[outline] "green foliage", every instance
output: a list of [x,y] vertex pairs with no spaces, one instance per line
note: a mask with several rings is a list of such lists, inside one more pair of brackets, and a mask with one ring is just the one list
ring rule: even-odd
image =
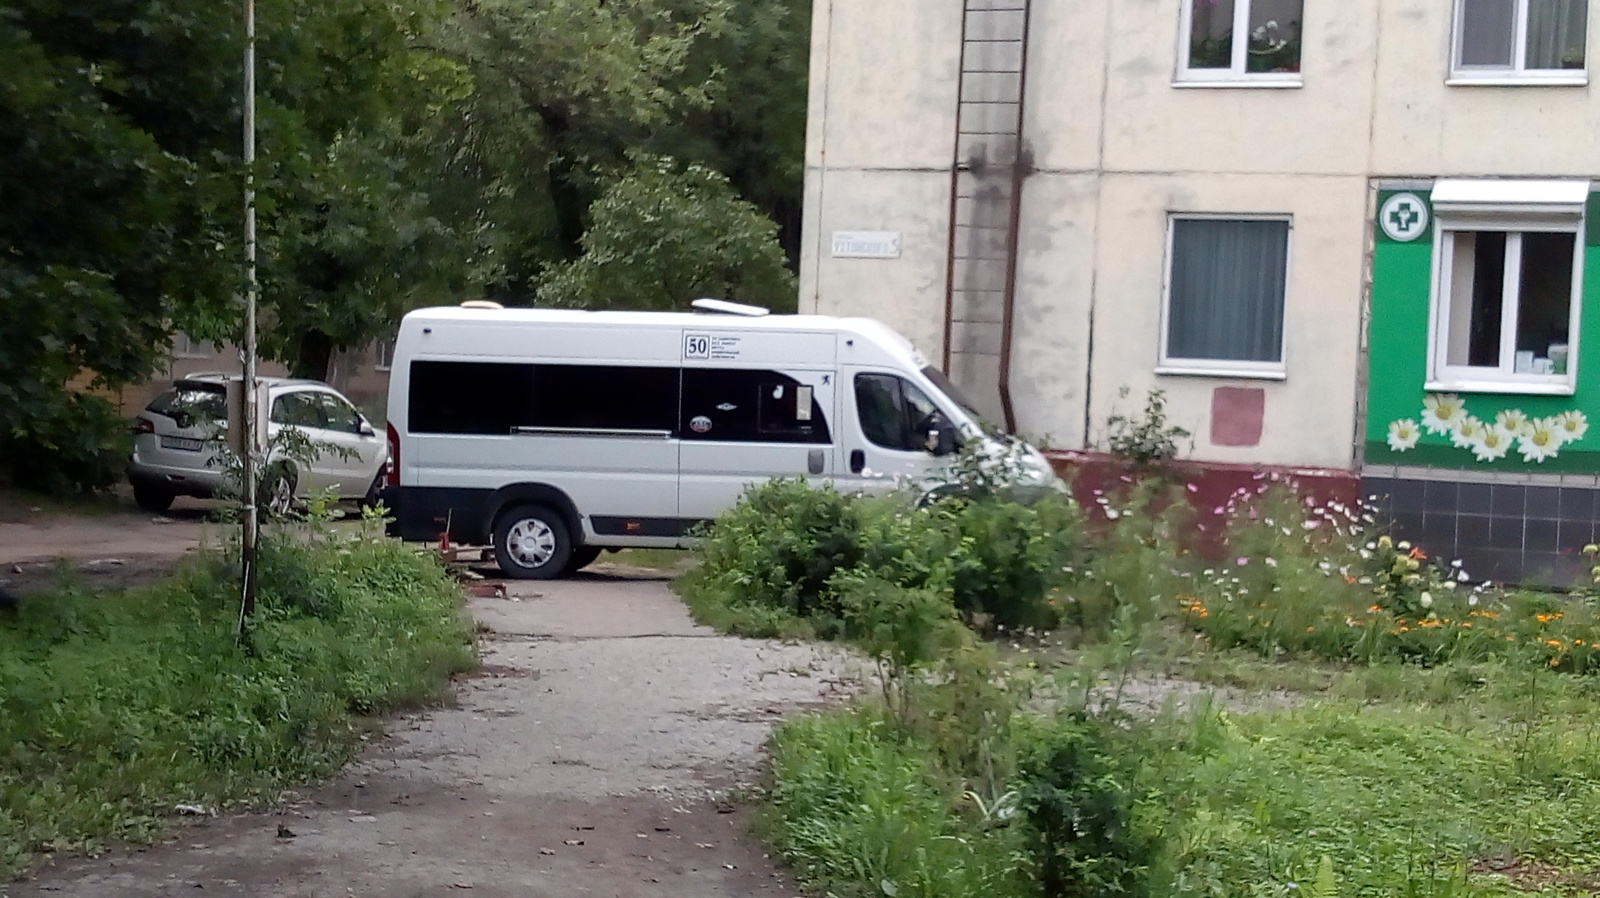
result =
[[950,555],[952,592],[958,609],[969,616],[986,614],[991,624],[1007,628],[1053,629],[1063,621],[1058,597],[1059,587],[1075,581],[1071,571],[1081,569],[1089,552],[1082,519],[1075,505],[1063,497],[1050,496],[1030,506],[1012,502],[950,500],[939,509],[955,539]]
[[[1164,390],[1153,390],[1148,393],[1142,415],[1117,414],[1108,418],[1108,444],[1112,453],[1127,459],[1137,466],[1147,466],[1177,457],[1180,442],[1192,436],[1188,430],[1167,423]],[[1125,386],[1118,395],[1126,399],[1130,391]]]
[[991,826],[959,813],[960,787],[943,782],[930,763],[926,744],[897,736],[886,722],[867,711],[800,719],[781,726],[772,745],[774,778],[767,829],[781,856],[804,881],[841,898],[908,898],[1022,898],[1033,893],[1025,877],[1026,859],[1020,832],[1013,827]]
[[1079,712],[1060,718],[1023,768],[1024,785],[1021,802],[1029,827],[1039,883],[1046,898],[1092,898],[1104,895],[1149,895],[1147,879],[1158,845],[1133,823],[1134,793],[1129,787],[1132,771],[1123,743],[1128,741],[1126,733],[1105,717],[1098,718]]
[[1498,593],[1470,584],[1458,564],[1440,564],[1409,544],[1374,532],[1368,513],[1339,506],[1307,505],[1281,490],[1236,500],[1232,511],[1230,557],[1225,564],[1195,573],[1176,589],[1183,618],[1219,648],[1247,647],[1265,656],[1298,655],[1364,663],[1397,660],[1428,665],[1496,659],[1572,673],[1600,672],[1600,600],[1581,594],[1560,599],[1534,592]]
[[229,575],[234,565],[219,556],[198,557],[167,581],[118,595],[90,595],[68,581],[54,592],[24,597],[15,618],[0,617],[0,874],[16,872],[39,852],[96,848],[111,840],[149,841],[158,838],[175,802],[217,807],[267,797],[284,785],[331,774],[361,744],[362,716],[438,699],[452,674],[475,664],[470,629],[459,611],[457,587],[434,561],[380,537],[371,525],[359,535],[321,535],[277,527],[262,544],[259,609],[248,653],[236,641],[237,587]]
[[886,707],[903,722],[910,712],[910,692],[915,674],[941,656],[942,652],[961,643],[961,632],[947,594],[933,588],[907,588],[867,572],[841,572],[829,586],[838,593],[843,620],[843,636],[859,647],[876,665]]
[[637,156],[633,168],[610,185],[591,208],[589,226],[582,239],[583,256],[551,270],[539,288],[537,298],[541,305],[595,308],[686,309],[691,300],[703,297],[726,298],[788,312],[795,308],[797,285],[776,239],[776,225],[751,204],[739,198],[725,176],[697,163],[682,168],[666,157]]
[[751,489],[738,506],[718,518],[707,533],[700,566],[678,586],[700,621],[747,635],[768,636],[810,629],[826,637],[840,634],[851,613],[840,591],[868,580],[940,597],[973,622],[989,627],[1049,627],[1058,622],[1057,587],[1075,577],[1071,562],[1084,556],[1083,529],[1076,507],[1065,498],[1049,497],[1029,507],[1000,499],[981,501],[954,498],[915,508],[906,494],[877,497],[845,496],[828,487],[813,489],[800,480],[777,480]]

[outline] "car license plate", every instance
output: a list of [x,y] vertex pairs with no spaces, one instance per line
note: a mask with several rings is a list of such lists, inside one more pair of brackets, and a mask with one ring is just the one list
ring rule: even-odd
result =
[[197,439],[162,435],[160,439],[161,448],[189,451],[200,451],[203,446],[203,440]]

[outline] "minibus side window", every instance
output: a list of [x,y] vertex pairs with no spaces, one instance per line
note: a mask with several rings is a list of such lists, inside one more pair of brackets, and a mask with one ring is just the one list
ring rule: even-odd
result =
[[674,428],[678,409],[679,372],[678,368],[580,365],[538,365],[535,370],[533,412],[529,426],[557,429],[633,430],[670,433]]
[[679,368],[653,367],[467,362],[416,361],[412,363],[408,421],[410,433],[509,435],[521,428],[546,428],[554,430],[633,430],[668,433],[675,428],[678,406]]
[[939,444],[937,439],[930,441],[930,432],[948,428],[945,417],[925,392],[915,385],[897,376],[882,374],[857,374],[855,380],[856,402],[858,415],[863,433],[869,441],[880,447],[904,451],[931,451]]
[[534,365],[521,363],[413,361],[411,365],[408,410],[408,430],[412,433],[435,434],[510,435],[514,428],[531,423]]
[[683,403],[679,434],[686,440],[777,443],[829,443],[831,439],[824,411],[816,399],[814,389],[785,374],[768,370],[687,368],[683,372]]
[[907,441],[906,422],[900,379],[889,375],[858,374],[855,379],[855,388],[857,411],[863,433],[870,442],[884,448],[905,450]]

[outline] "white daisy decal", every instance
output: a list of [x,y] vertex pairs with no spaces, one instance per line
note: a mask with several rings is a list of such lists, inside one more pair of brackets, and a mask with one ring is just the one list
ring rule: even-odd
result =
[[1390,448],[1395,451],[1402,452],[1415,447],[1421,434],[1416,421],[1409,419],[1403,419],[1392,422],[1389,429],[1387,441]]
[[1496,414],[1496,424],[1502,429],[1515,436],[1523,436],[1530,427],[1531,423],[1527,415],[1519,409],[1506,409]]
[[1585,414],[1578,410],[1569,410],[1555,417],[1554,421],[1557,431],[1561,434],[1563,444],[1574,442],[1583,438],[1587,430],[1587,419]]
[[1479,438],[1470,448],[1477,459],[1481,462],[1493,461],[1506,456],[1516,437],[1497,425],[1484,427]]
[[1534,461],[1542,463],[1545,459],[1557,456],[1563,438],[1555,427],[1552,419],[1542,419],[1529,424],[1526,431],[1519,435],[1518,449],[1525,461]]
[[1455,428],[1451,430],[1449,435],[1453,445],[1458,448],[1470,448],[1481,439],[1486,427],[1484,423],[1472,416],[1462,416]]
[[1422,424],[1430,433],[1445,434],[1454,430],[1465,416],[1465,407],[1460,397],[1454,394],[1430,394],[1425,397]]

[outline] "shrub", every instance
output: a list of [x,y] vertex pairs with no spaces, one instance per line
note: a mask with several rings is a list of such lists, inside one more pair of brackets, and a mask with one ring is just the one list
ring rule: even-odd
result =
[[1071,579],[1070,572],[1083,566],[1086,552],[1081,518],[1075,505],[1063,498],[1049,497],[1029,507],[1015,502],[951,500],[943,510],[954,538],[951,581],[956,608],[968,615],[986,614],[994,625],[1010,628],[1052,629],[1061,623],[1061,610],[1053,601],[1052,590]]
[[1063,498],[1048,498],[1030,507],[999,497],[984,499],[950,497],[924,507],[914,507],[905,493],[868,497],[843,495],[828,487],[813,489],[800,480],[777,480],[752,488],[737,506],[717,519],[707,532],[699,567],[678,585],[699,621],[750,636],[786,635],[805,629],[830,638],[849,628],[840,584],[871,579],[905,589],[943,596],[971,620],[981,618],[1002,627],[1052,627],[1059,621],[1052,592],[1085,553],[1082,523],[1075,505]]
[[841,572],[830,585],[839,597],[843,620],[843,636],[859,646],[875,663],[887,708],[903,722],[908,712],[908,694],[914,674],[938,658],[943,650],[959,645],[961,635],[947,593],[931,588],[908,588],[870,573]]
[[1157,842],[1133,824],[1134,791],[1128,786],[1136,767],[1120,759],[1136,756],[1120,744],[1129,740],[1106,718],[1075,711],[1059,719],[1024,765],[1021,805],[1030,830],[1029,843],[1039,882],[1046,898],[1097,898],[1104,895],[1147,896],[1149,872],[1157,853]]

